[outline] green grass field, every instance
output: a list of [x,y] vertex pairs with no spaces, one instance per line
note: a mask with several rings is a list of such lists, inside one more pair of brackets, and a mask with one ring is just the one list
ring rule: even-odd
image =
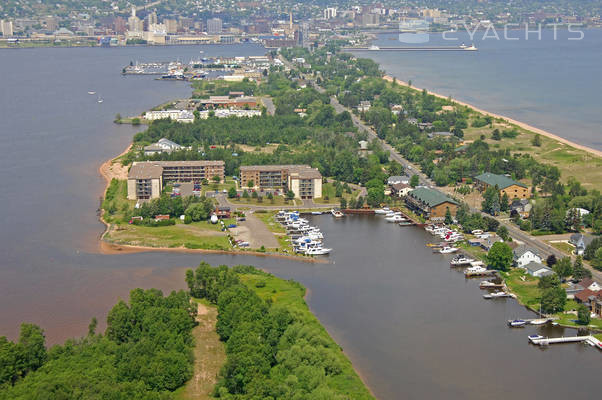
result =
[[[336,204],[340,203],[341,198],[336,196],[336,189],[334,183],[329,182],[322,185],[322,197],[314,199],[314,202],[320,204]],[[350,194],[343,190],[343,197],[348,201],[351,199],[355,199],[359,194],[359,190],[355,189],[357,190],[352,190],[352,193]]]
[[222,250],[230,250],[231,246],[227,237],[224,233],[219,230],[219,225],[215,225],[205,222],[198,222],[187,225],[180,223],[172,226],[158,227],[154,227],[130,225],[120,225],[113,229],[105,236],[105,240],[117,244],[152,247],[175,248],[203,249]]

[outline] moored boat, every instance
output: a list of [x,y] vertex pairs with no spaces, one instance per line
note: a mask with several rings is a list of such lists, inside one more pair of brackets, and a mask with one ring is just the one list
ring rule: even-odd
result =
[[515,319],[513,320],[508,320],[508,325],[511,327],[522,327],[526,325],[527,323],[527,321],[520,319]]

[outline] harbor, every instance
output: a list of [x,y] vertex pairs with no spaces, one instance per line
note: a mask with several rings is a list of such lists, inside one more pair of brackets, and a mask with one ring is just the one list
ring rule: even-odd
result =
[[323,247],[323,241],[324,237],[319,228],[310,225],[307,219],[300,217],[299,211],[280,211],[275,216],[276,221],[280,223],[285,228],[294,252],[300,254],[311,256],[329,255],[332,249]]

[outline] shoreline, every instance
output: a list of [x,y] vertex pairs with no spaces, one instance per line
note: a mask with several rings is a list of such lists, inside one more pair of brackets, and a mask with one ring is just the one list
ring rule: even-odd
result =
[[452,102],[462,106],[469,107],[475,111],[494,118],[503,120],[510,124],[512,124],[536,134],[539,134],[548,138],[559,142],[566,145],[602,158],[602,151],[591,148],[587,146],[576,143],[552,133],[506,116],[487,111],[468,103],[422,88],[411,86],[408,83],[390,75],[384,75],[383,79],[388,82],[392,83],[394,81],[398,84],[419,91],[425,90],[429,94],[442,99],[451,99]]

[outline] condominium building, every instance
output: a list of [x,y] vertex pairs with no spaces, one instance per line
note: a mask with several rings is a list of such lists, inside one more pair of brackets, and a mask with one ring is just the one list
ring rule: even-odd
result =
[[211,182],[217,175],[223,183],[225,166],[223,161],[149,161],[145,162],[134,162],[128,174],[128,200],[145,200],[159,197],[164,183],[176,183],[189,182],[200,183],[205,179]]
[[254,166],[244,166],[240,167],[241,177],[241,186],[257,189],[271,189],[290,190],[294,192],[296,197],[303,199],[309,199],[322,197],[322,176],[318,170],[307,165],[258,165]]
[[193,112],[186,110],[158,110],[156,111],[149,111],[144,114],[144,119],[152,121],[153,120],[165,119],[169,118],[175,121],[185,123],[190,123],[194,122],[194,116]]

